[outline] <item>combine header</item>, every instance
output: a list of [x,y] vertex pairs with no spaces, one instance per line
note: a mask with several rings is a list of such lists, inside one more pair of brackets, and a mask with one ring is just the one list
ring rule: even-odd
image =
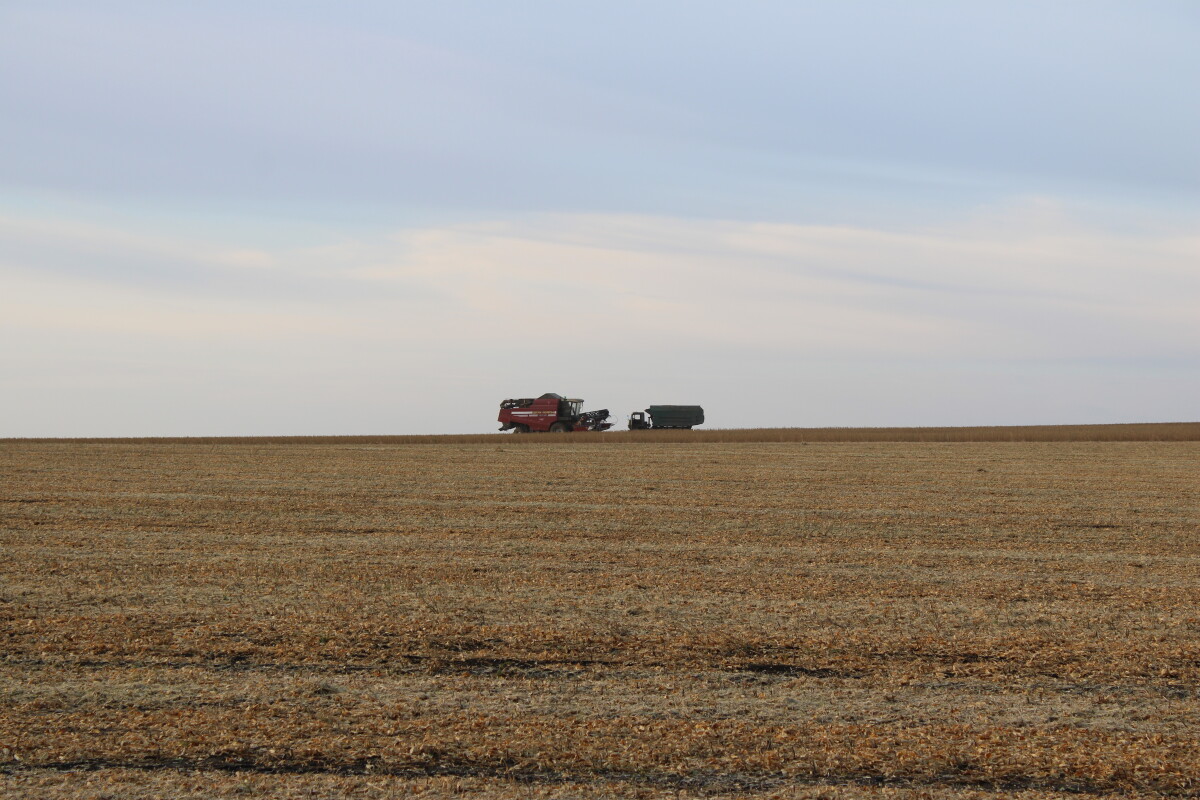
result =
[[569,399],[554,393],[548,393],[536,398],[505,399],[501,404],[498,420],[501,424],[500,431],[512,431],[516,433],[543,432],[603,431],[611,427],[613,423],[605,422],[610,415],[607,409],[585,412],[581,412],[583,399]]

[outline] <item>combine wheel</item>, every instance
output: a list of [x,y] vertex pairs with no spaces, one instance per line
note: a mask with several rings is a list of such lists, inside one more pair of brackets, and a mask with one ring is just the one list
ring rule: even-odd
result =
[[566,423],[556,422],[551,425],[549,429],[550,433],[564,433],[570,431],[570,427]]
[[530,430],[528,426],[524,424],[517,423],[513,427],[513,433],[520,434],[529,433]]

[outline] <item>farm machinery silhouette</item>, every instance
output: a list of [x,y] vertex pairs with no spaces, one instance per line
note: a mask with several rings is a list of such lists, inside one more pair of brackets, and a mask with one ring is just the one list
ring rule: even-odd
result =
[[[608,421],[610,413],[607,409],[583,412],[583,399],[570,398],[554,393],[548,393],[536,398],[505,399],[500,405],[498,420],[501,424],[500,431],[512,431],[516,433],[546,432],[559,433],[608,430],[614,425]],[[664,429],[689,429],[704,422],[703,409],[699,406],[653,405],[643,411],[633,412],[629,418],[628,426],[630,430]]]

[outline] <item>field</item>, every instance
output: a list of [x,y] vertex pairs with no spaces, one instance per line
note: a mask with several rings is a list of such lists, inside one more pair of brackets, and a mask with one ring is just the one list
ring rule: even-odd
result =
[[709,431],[707,437],[495,436],[407,442],[383,439],[0,442],[0,797],[489,797],[933,797],[1200,796],[1200,442],[1175,431],[1157,441],[1071,441],[1072,436],[997,436],[991,441],[833,441],[814,436],[758,441]]

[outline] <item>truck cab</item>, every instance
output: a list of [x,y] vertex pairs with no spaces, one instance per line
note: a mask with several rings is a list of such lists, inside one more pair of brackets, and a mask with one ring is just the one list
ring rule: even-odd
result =
[[638,411],[630,413],[628,424],[629,430],[642,430],[651,428],[651,423],[646,420],[646,413],[642,411]]

